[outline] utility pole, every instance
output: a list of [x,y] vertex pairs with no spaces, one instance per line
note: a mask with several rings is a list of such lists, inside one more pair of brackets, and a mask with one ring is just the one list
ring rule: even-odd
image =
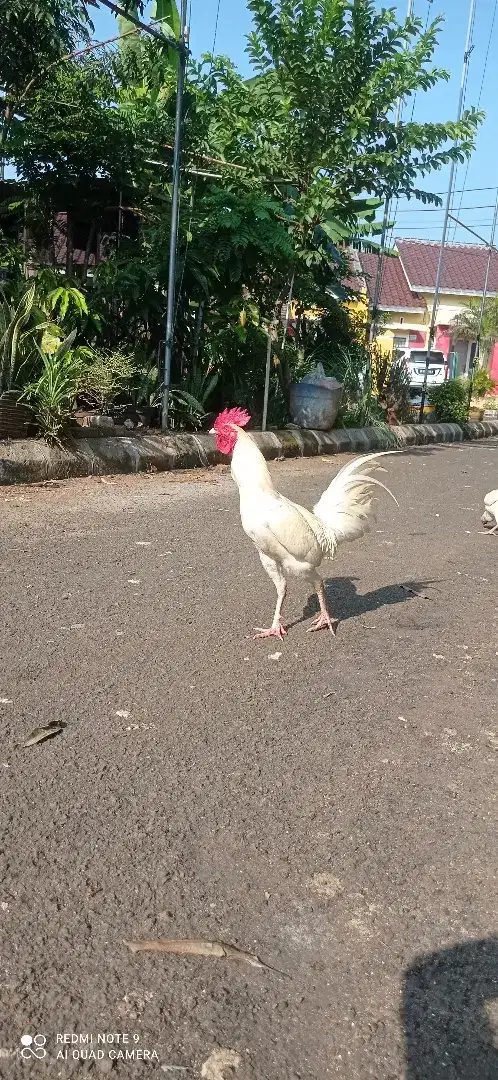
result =
[[178,235],[180,183],[181,151],[183,120],[183,101],[188,49],[187,8],[187,0],[181,0],[180,18],[181,22],[175,122],[175,132],[173,157],[170,240],[168,277],[163,389],[161,424],[163,431],[168,430],[169,395],[171,376],[171,365],[174,337],[175,311],[175,294],[176,262]]
[[[423,423],[430,355],[435,334],[440,291],[444,261],[444,252],[452,200],[455,171],[455,160],[452,159],[446,201],[442,235],[439,255],[430,327],[428,335],[424,374],[419,415],[419,423]],[[465,89],[469,60],[472,49],[471,43],[475,8],[475,0],[470,0],[469,16],[463,62],[457,115],[456,122],[460,122],[463,110]]]
[[[391,194],[389,194],[385,202],[380,246],[374,290],[372,302],[372,320],[370,324],[369,337],[370,344],[375,340],[376,333],[379,301],[382,287],[382,282],[383,262],[385,255],[386,239],[389,222],[391,202]],[[395,123],[396,127],[400,125],[404,102],[403,97],[400,97],[397,104]],[[407,20],[411,17],[413,8],[413,0],[408,0]]]

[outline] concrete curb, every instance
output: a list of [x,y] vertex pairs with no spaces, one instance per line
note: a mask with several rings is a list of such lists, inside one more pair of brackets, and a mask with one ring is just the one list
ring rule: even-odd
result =
[[[67,439],[63,448],[53,447],[40,440],[0,441],[0,484],[36,483],[47,480],[148,471],[168,471],[189,468],[212,466],[227,461],[216,448],[214,436],[206,434],[181,434],[170,436],[151,434],[85,439]],[[370,428],[333,430],[329,432],[302,430],[283,430],[276,432],[254,432],[253,437],[267,460],[318,455],[334,455],[347,452],[360,453],[406,446],[419,446],[476,440],[498,435],[498,420],[462,424],[439,424],[405,425],[392,428],[389,436],[385,429]]]

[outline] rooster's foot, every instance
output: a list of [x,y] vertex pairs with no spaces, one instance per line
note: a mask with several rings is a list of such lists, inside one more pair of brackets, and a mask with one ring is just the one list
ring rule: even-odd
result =
[[281,623],[277,625],[273,625],[269,628],[254,628],[254,640],[271,637],[276,637],[279,639],[283,639],[287,632]]
[[329,629],[334,636],[336,636],[339,620],[332,619],[331,616],[325,613],[321,612],[316,619],[308,629],[307,632],[314,632],[323,629]]

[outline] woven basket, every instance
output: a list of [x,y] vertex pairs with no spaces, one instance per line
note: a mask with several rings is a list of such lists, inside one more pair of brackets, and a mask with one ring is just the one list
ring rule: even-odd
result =
[[0,398],[0,439],[12,439],[29,437],[36,433],[36,426],[31,408],[23,403],[18,402],[15,392],[6,392]]

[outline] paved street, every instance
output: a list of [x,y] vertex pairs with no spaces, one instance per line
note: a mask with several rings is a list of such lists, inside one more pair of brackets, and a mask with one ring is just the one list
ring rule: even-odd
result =
[[[113,1077],[205,1077],[217,1080],[326,1080],[497,1080],[498,1070],[497,774],[498,538],[479,534],[483,495],[498,484],[498,442],[432,448],[385,459],[386,481],[400,500],[400,509],[381,494],[377,526],[368,538],[340,549],[336,562],[324,564],[332,610],[341,621],[338,636],[304,633],[317,606],[298,583],[289,591],[286,641],[251,641],[251,627],[269,624],[275,593],[240,525],[235,487],[226,471],[74,481],[46,488],[0,488],[2,662],[0,672],[2,843],[0,898],[2,1009],[0,1075],[10,1078],[99,1075],[113,1059],[79,1061],[58,1034],[99,1034],[125,1033],[143,1055],[112,1065]],[[271,971],[224,959],[129,952],[124,940],[198,938],[228,943],[258,955]],[[309,459],[272,465],[281,491],[311,507],[339,463]],[[22,748],[29,732],[51,721],[64,721],[66,728],[48,742]],[[25,1033],[46,1034],[46,1058],[18,1057]],[[236,1052],[233,1073],[201,1068],[217,1047]]]

